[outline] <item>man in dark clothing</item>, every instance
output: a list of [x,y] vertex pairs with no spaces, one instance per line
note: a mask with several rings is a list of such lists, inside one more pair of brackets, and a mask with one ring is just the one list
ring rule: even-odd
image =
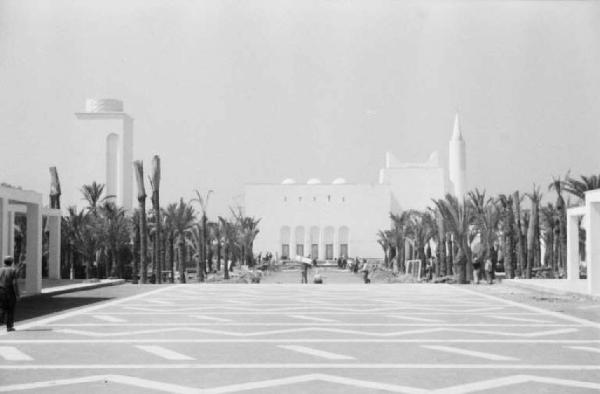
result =
[[302,274],[301,283],[303,284],[307,284],[308,282],[308,270],[310,266],[309,264],[303,263],[301,272]]
[[6,318],[7,331],[15,331],[14,326],[14,314],[16,303],[20,296],[17,280],[17,270],[12,266],[14,260],[12,256],[8,256],[4,258],[4,266],[0,268],[0,324],[2,324]]

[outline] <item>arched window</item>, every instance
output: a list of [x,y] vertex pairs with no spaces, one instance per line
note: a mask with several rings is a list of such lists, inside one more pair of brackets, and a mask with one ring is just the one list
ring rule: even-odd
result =
[[290,242],[291,230],[289,226],[283,226],[280,231],[281,258],[284,259],[289,259],[290,255]]
[[334,228],[330,226],[329,226],[324,229],[324,235],[325,253],[325,257],[327,260],[331,260],[335,257],[334,254]]
[[319,242],[320,232],[319,227],[313,225],[310,229],[310,237],[311,253],[310,257],[313,259],[317,259],[319,256]]
[[341,226],[338,232],[339,236],[339,246],[340,256],[346,258],[348,257],[350,251],[349,250],[349,228],[346,226]]
[[305,231],[303,226],[297,226],[295,229],[295,238],[296,246],[295,244],[296,251],[296,255],[299,256],[304,256],[304,245]]

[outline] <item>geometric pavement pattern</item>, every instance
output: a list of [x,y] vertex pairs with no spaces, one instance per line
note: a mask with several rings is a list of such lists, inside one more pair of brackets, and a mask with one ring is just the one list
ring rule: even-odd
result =
[[344,392],[441,393],[510,392],[579,393],[600,391],[600,324],[473,291],[468,288],[441,284],[352,284],[300,285],[294,284],[224,285],[189,284],[163,286],[149,292],[63,313],[18,326],[18,331],[8,336],[0,334],[0,392],[63,393],[88,392],[263,393]]

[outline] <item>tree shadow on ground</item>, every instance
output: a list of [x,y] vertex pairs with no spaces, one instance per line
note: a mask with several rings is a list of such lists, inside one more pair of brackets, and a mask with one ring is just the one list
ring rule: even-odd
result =
[[113,299],[113,297],[62,297],[59,295],[39,295],[41,296],[27,297],[20,300],[17,304],[15,314],[15,322],[36,318],[43,316],[89,305]]

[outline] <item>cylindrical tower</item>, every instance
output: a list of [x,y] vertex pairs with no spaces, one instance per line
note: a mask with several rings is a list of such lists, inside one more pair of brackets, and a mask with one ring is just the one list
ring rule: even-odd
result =
[[457,113],[455,117],[453,132],[453,134],[449,144],[449,178],[451,182],[451,193],[460,200],[462,200],[467,190],[466,177],[466,146],[460,128],[459,114]]
[[112,198],[115,203],[118,189],[118,164],[119,136],[115,133],[110,133],[106,139],[106,196]]

